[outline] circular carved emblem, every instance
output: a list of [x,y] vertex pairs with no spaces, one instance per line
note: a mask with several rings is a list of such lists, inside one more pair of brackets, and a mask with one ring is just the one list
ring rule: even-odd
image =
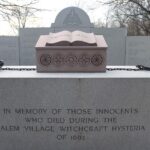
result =
[[49,66],[51,63],[51,56],[48,54],[42,54],[40,58],[40,63],[45,66]]
[[65,60],[66,64],[70,66],[74,66],[77,65],[77,57],[75,55],[71,54],[70,54],[66,56]]
[[62,54],[56,54],[53,56],[53,60],[52,61],[54,65],[59,66],[63,65],[64,63],[64,58]]
[[84,67],[89,65],[90,63],[90,58],[87,54],[83,54],[79,57],[78,61],[79,65]]
[[92,56],[94,57],[91,58],[91,63],[95,66],[100,66],[103,62],[103,58],[100,54],[96,54]]

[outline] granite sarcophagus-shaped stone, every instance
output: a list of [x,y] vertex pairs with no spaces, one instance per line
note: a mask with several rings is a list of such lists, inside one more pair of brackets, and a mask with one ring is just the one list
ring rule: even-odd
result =
[[105,72],[106,70],[106,55],[107,45],[103,36],[101,35],[95,35],[92,33],[86,33],[79,31],[70,32],[68,31],[61,31],[63,32],[56,33],[52,33],[48,35],[41,35],[36,45],[36,55],[37,71],[40,72]]

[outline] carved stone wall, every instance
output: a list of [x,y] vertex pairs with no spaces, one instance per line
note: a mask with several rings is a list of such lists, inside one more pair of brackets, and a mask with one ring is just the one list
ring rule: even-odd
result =
[[52,23],[51,28],[55,30],[53,31],[56,32],[64,30],[69,30],[71,31],[76,30],[80,30],[86,32],[91,32],[94,27],[94,26],[91,22],[89,16],[81,9],[77,7],[69,7],[64,9],[56,16],[55,23]]

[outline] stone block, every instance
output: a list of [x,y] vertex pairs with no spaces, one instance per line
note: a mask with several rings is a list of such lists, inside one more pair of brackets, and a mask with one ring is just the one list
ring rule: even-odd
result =
[[138,37],[133,36],[129,36],[128,38],[127,36],[127,43],[126,47],[127,51],[126,56],[126,65],[136,65],[140,64],[148,66],[150,66],[150,36],[136,36]]

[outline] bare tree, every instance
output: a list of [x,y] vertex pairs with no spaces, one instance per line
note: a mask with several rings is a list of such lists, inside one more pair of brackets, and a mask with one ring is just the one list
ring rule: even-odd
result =
[[105,14],[103,19],[99,18],[98,20],[94,22],[94,26],[97,27],[103,27],[107,28],[110,27],[112,22],[111,21],[110,15],[111,17],[110,12],[110,10],[108,10],[106,14]]
[[101,19],[98,19],[95,23],[94,21],[94,26],[98,28],[101,27],[106,27],[106,24],[104,22],[103,23]]
[[11,0],[0,0],[0,14],[4,21],[7,21],[10,25],[11,27],[17,31],[18,31],[19,28],[25,28],[28,20],[29,18],[34,17],[36,12],[39,11],[40,11],[40,9],[34,8],[34,4],[38,3],[38,0],[26,0],[25,2],[22,0],[16,0],[15,2],[11,2]]
[[[126,26],[131,29],[131,26],[134,26],[137,30],[139,32],[135,34],[149,35],[150,35],[150,0],[108,0],[103,3],[109,5],[112,9],[113,13],[114,11],[113,19],[117,19],[120,24],[120,26]],[[140,33],[139,31],[140,29]],[[135,31],[133,32],[135,33]]]

